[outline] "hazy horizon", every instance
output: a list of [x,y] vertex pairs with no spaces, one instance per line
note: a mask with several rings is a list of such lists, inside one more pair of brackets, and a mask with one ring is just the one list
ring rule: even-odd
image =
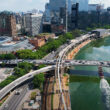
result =
[[[37,0],[0,0],[0,11],[4,11],[5,10],[17,12],[22,11],[26,12],[27,11],[34,9],[38,9],[44,11],[45,7],[45,3],[46,3],[50,0],[39,0],[41,1]],[[89,4],[90,3],[100,3],[104,4],[105,8],[109,7],[110,5],[110,0],[90,0]]]

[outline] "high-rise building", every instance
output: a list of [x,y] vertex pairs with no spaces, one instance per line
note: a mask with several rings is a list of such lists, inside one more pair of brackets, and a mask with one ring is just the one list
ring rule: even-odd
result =
[[66,0],[50,0],[49,4],[50,2],[50,10],[53,11],[60,11],[61,6],[62,7],[65,7],[66,5]]
[[110,12],[110,7],[108,7],[107,10],[107,12]]
[[41,14],[35,13],[37,14],[28,13],[26,15],[25,13],[24,20],[24,27],[26,32],[30,35],[34,36],[40,33],[42,33],[42,19],[43,15]]
[[75,4],[73,4],[72,7],[71,20],[71,25],[72,23],[71,28],[71,29],[75,29],[78,28],[78,14],[79,4],[77,3]]
[[50,24],[51,20],[51,12],[50,14],[51,10],[50,12],[50,6],[48,2],[45,6],[45,7],[44,20],[45,22],[49,22]]
[[89,11],[96,11],[100,10],[100,11],[104,10],[104,5],[102,4],[89,4],[89,9],[88,7]]
[[[64,21],[65,23],[66,15],[66,6],[68,5],[67,10],[68,10],[68,14],[72,13],[71,12],[71,0],[49,0],[49,2],[50,3],[46,4],[45,11],[44,22],[48,22],[56,24],[61,24],[59,23],[63,24],[64,23],[65,25]],[[67,5],[66,4],[67,2]]]
[[[60,8],[62,8],[66,7],[66,0],[49,0],[49,7],[50,11],[56,12],[55,11],[59,12],[60,10]],[[68,10],[70,13],[71,9],[71,0],[67,0],[68,2]]]
[[16,30],[16,21],[15,17],[12,13],[8,12],[3,12],[1,13],[0,14],[0,35],[3,36],[16,36],[17,35]]
[[74,3],[79,3],[79,11],[88,11],[88,8],[89,0],[71,0],[73,4]]
[[44,16],[44,22],[50,24],[51,28],[51,31],[54,32],[60,30],[61,32],[61,29],[63,33],[64,32],[68,29],[66,28],[70,26],[69,25],[71,22],[71,12],[72,4],[72,0],[49,0],[49,3],[46,4]]

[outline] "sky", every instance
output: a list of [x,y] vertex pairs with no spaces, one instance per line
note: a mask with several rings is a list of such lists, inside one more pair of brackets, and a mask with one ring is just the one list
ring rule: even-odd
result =
[[[13,11],[28,11],[33,9],[37,9],[44,10],[45,8],[45,3],[46,3],[50,0],[0,0],[0,11],[6,10]],[[100,3],[100,2],[104,4],[106,8],[107,7],[110,6],[110,0],[90,0],[90,3]]]

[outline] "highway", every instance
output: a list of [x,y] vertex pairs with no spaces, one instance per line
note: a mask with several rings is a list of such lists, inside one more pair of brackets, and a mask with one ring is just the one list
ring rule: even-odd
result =
[[[64,63],[65,64],[67,62],[68,64],[66,65],[70,64],[70,62],[71,61],[65,61],[64,62],[65,55],[66,57],[67,52],[74,48],[74,47],[80,43],[81,43],[86,40],[90,39],[91,36],[87,34],[87,35],[82,36],[70,42],[70,43],[66,48],[62,49],[63,50],[59,53],[58,58],[56,61],[57,73],[59,84],[60,91],[61,95],[62,102],[64,107],[64,110],[67,110],[68,108],[65,102],[64,95],[62,91],[62,87],[61,84],[62,86],[61,81],[61,76],[60,78],[61,74],[60,76],[61,72],[61,70],[60,72],[62,64]],[[71,64],[74,64],[74,60],[73,62],[71,62]]]
[[33,72],[31,72],[27,74],[22,77],[19,78],[8,85],[1,90],[0,91],[0,100],[7,94],[16,87],[29,79],[33,78],[34,76],[35,75],[36,75],[43,72],[47,72],[55,69],[55,66],[49,66],[42,68]]
[[[10,65],[15,63],[16,65],[19,61],[20,62],[26,61],[34,64],[48,64],[52,65],[53,63],[53,66],[49,66],[33,72],[29,73],[18,79],[14,81],[10,84],[5,87],[1,90],[0,91],[0,100],[7,94],[16,87],[27,80],[33,77],[33,76],[42,72],[45,72],[50,71],[55,69],[55,66],[57,61],[56,59],[54,60],[29,60],[18,59],[14,60],[7,60],[0,61],[0,65],[1,63],[2,65],[3,61],[6,61],[3,63],[11,64]],[[80,43],[82,43],[82,42],[91,38],[91,36],[93,37],[93,35],[89,35],[88,34],[77,38],[78,39],[72,40],[71,40],[70,44],[60,51],[59,56],[59,65],[61,64],[60,61],[62,61],[61,59],[72,47],[72,49],[77,45]],[[62,60],[66,62],[64,62],[65,66],[84,65],[93,65],[97,66],[101,65],[106,67],[110,67],[110,62],[106,62],[94,61],[84,61],[78,60],[80,61],[72,60],[70,61]]]
[[[49,71],[54,70],[56,66],[55,66],[57,61],[56,59],[54,60],[28,60],[18,59],[14,60],[4,60],[0,61],[0,64],[4,63],[3,62],[10,65],[13,64],[18,64],[16,63],[25,61],[35,64],[49,64],[53,66],[48,66],[39,70],[37,70],[33,72],[27,74],[14,81],[5,87],[1,90],[0,91],[0,100],[7,94],[16,87],[21,84],[27,80],[32,78],[33,76],[42,72],[46,72]],[[59,65],[60,67],[63,62],[65,64],[65,68],[67,66],[78,65],[91,66],[91,65],[95,66],[99,66],[110,67],[110,60],[109,62],[107,61],[103,62],[105,61],[92,61],[76,60],[78,61],[74,60],[70,60],[72,61],[66,60],[62,60],[62,57],[68,53],[68,51],[69,51],[84,41],[88,40],[89,39],[93,39],[94,37],[94,35],[90,35],[88,34],[84,35],[75,39],[76,40],[71,40],[69,44],[67,45],[69,46],[67,46],[59,52],[58,63],[59,61],[58,66],[60,69]]]
[[[63,62],[66,66],[67,65],[73,66],[71,65],[76,66],[77,65],[78,66],[82,66],[80,65],[85,66],[97,66],[110,67],[110,61],[104,61],[90,60],[63,60]],[[24,61],[35,64],[35,65],[38,64],[42,64],[51,65],[55,65],[57,61],[56,59],[52,60],[24,60]],[[7,63],[5,63],[10,65],[15,63],[10,63],[8,62],[13,62],[12,60],[7,60]],[[16,63],[20,61],[21,60],[17,60],[16,62],[15,60]]]
[[[52,55],[52,57],[50,57],[50,58],[55,57],[53,56],[58,54],[60,55],[58,56],[61,56],[60,53],[61,55],[63,50],[65,51],[65,54],[69,52],[67,51],[71,51],[69,50],[73,49],[78,45],[85,41],[90,39],[94,39],[94,36],[96,35],[92,34],[85,34],[87,35],[82,35],[82,36],[70,41],[69,44],[65,44],[58,49],[55,53],[53,52],[54,53],[49,55],[51,56]],[[46,64],[53,64],[50,62],[48,62],[48,60],[47,61],[43,60],[29,60],[19,59],[15,59],[13,60],[2,60],[1,59],[0,64],[4,63],[10,65],[16,65],[20,62],[25,62],[23,61],[29,62],[35,64],[43,64],[41,63]],[[49,57],[46,58],[48,59]]]
[[15,90],[19,91],[18,90],[20,91],[20,94],[16,95],[17,94],[13,94],[13,95],[9,101],[4,105],[4,108],[3,106],[1,110],[16,110],[19,105],[19,104],[22,100],[23,98],[26,94],[28,90],[28,84],[27,84],[25,85],[24,85],[21,87]]
[[106,67],[110,67],[110,61],[99,61],[95,60],[97,61],[93,60],[95,61],[89,60],[67,60],[63,63],[65,63],[65,66],[99,66]]

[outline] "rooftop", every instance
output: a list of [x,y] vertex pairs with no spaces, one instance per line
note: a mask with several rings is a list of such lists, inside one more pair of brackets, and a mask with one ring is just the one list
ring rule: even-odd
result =
[[40,36],[51,35],[51,33],[42,33],[37,36]]

